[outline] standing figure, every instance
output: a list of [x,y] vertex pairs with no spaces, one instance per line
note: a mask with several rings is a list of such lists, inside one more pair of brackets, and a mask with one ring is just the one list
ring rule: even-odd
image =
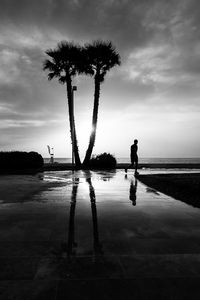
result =
[[131,145],[131,151],[130,155],[131,161],[131,165],[130,165],[126,168],[125,169],[126,174],[128,169],[128,168],[132,167],[133,169],[135,165],[135,175],[139,175],[138,170],[137,172],[138,166],[138,157],[137,153],[138,149],[138,141],[136,138],[134,141],[134,144]]

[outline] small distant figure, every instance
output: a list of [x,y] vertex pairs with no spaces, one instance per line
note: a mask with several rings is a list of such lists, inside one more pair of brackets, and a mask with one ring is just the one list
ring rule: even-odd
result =
[[132,205],[135,206],[136,206],[136,200],[137,184],[137,179],[135,179],[135,183],[133,183],[133,180],[131,180],[130,185],[129,195],[129,199],[132,201]]
[[54,150],[52,147],[51,149],[49,145],[47,145],[48,150],[50,157],[50,163],[53,164],[54,162]]
[[[54,155],[55,154],[51,153],[50,162],[52,165],[54,162]],[[53,148],[52,147],[52,149],[53,149]]]
[[131,159],[131,165],[126,168],[125,169],[126,174],[129,167],[130,168],[132,167],[133,169],[135,165],[135,176],[139,175],[138,170],[137,172],[138,166],[138,157],[137,153],[138,149],[138,141],[136,138],[134,141],[134,144],[131,145],[131,151],[130,155]]

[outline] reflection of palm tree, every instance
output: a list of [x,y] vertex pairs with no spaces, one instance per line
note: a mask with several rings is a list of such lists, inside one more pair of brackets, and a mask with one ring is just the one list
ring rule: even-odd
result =
[[73,152],[75,157],[75,161],[76,167],[80,167],[81,163],[78,150],[78,146],[76,134],[75,123],[73,109],[72,96],[73,98],[72,92],[73,94],[72,87],[72,79],[76,74],[80,72],[80,56],[82,52],[80,47],[70,42],[60,42],[55,50],[50,49],[45,52],[51,59],[45,59],[43,69],[45,70],[49,70],[48,79],[51,80],[54,78],[58,78],[58,81],[62,84],[66,83],[67,91],[68,104],[69,114],[69,121],[70,125],[71,137],[73,148]]
[[76,200],[78,188],[79,180],[79,178],[73,178],[73,184],[71,197],[70,208],[69,226],[68,231],[68,236],[67,251],[67,255],[69,256],[74,253],[73,252],[74,247],[77,247],[77,245],[75,241],[75,237],[74,222],[75,216]]
[[135,179],[135,183],[133,183],[133,179],[131,179],[130,184],[129,198],[132,202],[132,205],[135,206],[136,206],[136,200],[137,184],[137,179]]
[[[73,254],[74,254],[74,248],[77,247],[77,243],[75,241],[75,225],[74,227],[75,216],[76,202],[77,194],[78,190],[79,178],[75,178],[73,182],[72,192],[71,196],[70,209],[69,223],[68,232],[68,240],[66,249],[67,253],[68,258],[69,257]],[[102,246],[99,240],[98,223],[97,215],[96,202],[95,191],[91,181],[90,175],[90,171],[85,171],[86,177],[86,182],[88,183],[89,187],[89,193],[91,204],[92,215],[93,227],[94,252],[96,256],[103,254],[102,247]]]
[[100,96],[100,86],[104,79],[106,74],[110,69],[116,65],[120,65],[120,57],[113,46],[111,42],[96,41],[91,44],[85,45],[85,56],[86,68],[85,73],[94,76],[95,89],[94,94],[94,102],[92,122],[92,129],[91,133],[88,148],[82,165],[88,166],[89,162],[95,142],[96,134],[97,123],[98,113],[99,100]]
[[102,247],[102,246],[99,240],[98,223],[97,213],[96,204],[96,200],[95,191],[91,181],[91,177],[89,177],[87,176],[86,180],[89,186],[89,192],[91,204],[92,215],[93,227],[93,231],[94,247],[94,251],[95,255],[98,255],[103,254]]

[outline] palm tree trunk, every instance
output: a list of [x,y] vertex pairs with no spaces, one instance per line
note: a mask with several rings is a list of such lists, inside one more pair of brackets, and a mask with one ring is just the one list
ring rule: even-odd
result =
[[97,213],[96,204],[96,200],[95,191],[91,181],[91,178],[87,178],[86,181],[88,182],[89,188],[89,192],[91,204],[92,215],[93,227],[93,240],[94,250],[95,256],[97,256],[104,253],[102,251],[102,246],[101,246],[99,238],[98,223]]
[[75,122],[74,118],[74,114],[72,104],[72,87],[71,78],[69,78],[66,80],[67,84],[67,93],[68,101],[69,117],[70,129],[71,135],[71,139],[73,147],[73,151],[75,158],[75,165],[78,169],[81,165],[81,163],[78,150],[78,146],[76,134]]
[[75,245],[76,247],[75,236],[75,223],[74,225],[75,217],[76,201],[77,195],[79,180],[79,178],[73,178],[73,184],[71,197],[70,208],[70,213],[68,231],[68,235],[67,250],[67,254],[69,258],[72,253],[73,255],[73,249]]
[[91,131],[89,143],[83,163],[83,166],[87,167],[89,164],[90,159],[91,157],[95,142],[96,136],[97,123],[98,115],[99,100],[100,94],[100,82],[99,77],[97,74],[95,77],[95,84],[94,101],[93,113],[92,122],[92,131]]

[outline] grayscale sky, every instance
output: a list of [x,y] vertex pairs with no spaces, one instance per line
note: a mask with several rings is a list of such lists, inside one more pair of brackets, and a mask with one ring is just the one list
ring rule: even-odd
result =
[[[97,138],[94,153],[110,152],[119,157],[129,157],[129,147],[136,137],[139,141],[139,155],[145,157],[200,157],[200,16],[200,1],[195,0],[66,0],[0,0],[0,129],[1,133],[0,150],[15,150],[36,151],[47,157],[47,144],[54,148],[56,157],[69,157],[71,153],[66,88],[55,80],[48,82],[46,74],[42,69],[46,49],[55,47],[60,40],[73,40],[82,44],[96,39],[111,40],[120,54],[122,63],[120,67],[113,68],[107,75],[101,89]],[[92,78],[83,76],[74,79],[78,89],[75,95],[75,109],[80,152],[83,157],[87,146],[92,112],[94,87]]]

